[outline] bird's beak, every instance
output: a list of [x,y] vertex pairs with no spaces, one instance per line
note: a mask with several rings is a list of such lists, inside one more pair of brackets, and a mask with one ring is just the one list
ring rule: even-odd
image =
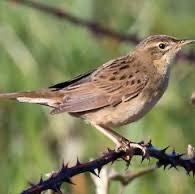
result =
[[195,43],[195,40],[180,40],[178,43],[178,47],[180,47],[180,48],[186,45],[191,43]]

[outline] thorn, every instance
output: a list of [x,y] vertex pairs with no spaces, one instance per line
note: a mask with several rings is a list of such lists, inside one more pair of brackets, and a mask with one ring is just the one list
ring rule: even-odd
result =
[[98,171],[98,175],[99,177],[102,167],[98,167],[97,169]]
[[178,171],[179,171],[176,164],[175,159],[176,156],[177,158],[177,154],[173,149],[173,153],[172,151],[173,157],[172,155],[173,159],[170,158],[169,160],[171,161],[169,162],[170,164],[169,170],[170,168],[174,168]]
[[50,188],[55,192],[61,194],[63,194],[61,190],[60,189],[60,185],[54,185],[54,187]]
[[145,151],[147,152],[143,153],[144,154],[140,157],[143,157],[141,158],[141,162],[142,164],[145,159],[147,159],[150,164],[150,156],[147,150]]
[[65,168],[64,161],[63,162],[61,166],[61,170],[63,170]]
[[163,164],[164,168],[163,166],[164,170],[166,170],[166,169],[168,165],[169,164]]
[[113,151],[112,149],[108,148],[107,147],[107,152],[110,153],[114,152]]
[[181,157],[185,155],[186,154],[177,154],[176,157],[176,159],[180,159]]
[[113,164],[116,160],[112,160],[111,163],[112,166]]
[[141,161],[141,165],[146,158],[146,156],[144,155],[142,155]]
[[65,162],[64,163],[64,158],[62,161],[62,166],[64,166]]
[[188,163],[186,163],[184,167],[186,171],[186,174],[189,175],[190,175],[191,168],[190,167]]
[[99,174],[96,173],[95,170],[90,170],[89,172],[100,178]]
[[185,166],[184,169],[185,167],[186,173],[189,177],[190,176],[190,172],[191,170],[189,166]]
[[177,154],[175,150],[176,149],[173,149],[172,154],[174,156],[178,155]]
[[150,139],[147,144],[150,146],[152,146],[152,140]]
[[169,170],[172,168],[176,169],[178,171],[180,170],[173,164],[172,163],[168,169]]
[[61,172],[65,171],[68,167],[68,163],[65,165],[64,161],[61,166],[60,172]]
[[81,165],[81,163],[78,158],[77,156],[77,160],[76,165],[77,166]]
[[[62,166],[59,172],[63,172],[67,170],[68,168],[68,163],[65,165],[63,161]],[[57,175],[55,174],[57,173],[52,173],[52,175],[51,176]]]
[[165,153],[166,151],[170,146],[165,147],[164,149],[160,150],[161,153]]
[[39,181],[39,184],[42,184],[43,182],[43,180],[42,175]]
[[66,163],[66,166],[64,163],[64,169],[67,169],[68,167],[68,163]]
[[159,160],[158,162],[157,160],[156,165],[156,167],[160,168],[162,165]]
[[72,179],[68,178],[64,181],[70,184],[75,185],[71,180]]

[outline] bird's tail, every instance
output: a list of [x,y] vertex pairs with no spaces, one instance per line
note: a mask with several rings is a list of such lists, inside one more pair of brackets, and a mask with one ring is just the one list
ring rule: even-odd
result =
[[41,104],[53,107],[56,107],[57,100],[54,95],[53,96],[51,91],[33,91],[31,92],[27,92],[9,93],[0,93],[0,100],[3,99],[14,99],[20,102],[26,102],[30,103]]

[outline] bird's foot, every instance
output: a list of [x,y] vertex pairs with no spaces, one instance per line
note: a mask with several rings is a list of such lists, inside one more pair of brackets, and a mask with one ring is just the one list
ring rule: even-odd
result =
[[127,163],[127,165],[129,165],[132,157],[136,150],[138,150],[142,152],[142,154],[141,154],[143,159],[145,158],[149,159],[149,155],[145,146],[144,142],[137,143],[129,141],[129,140],[123,137],[122,137],[119,142],[119,146],[116,147],[117,151],[124,151],[126,154],[121,158],[124,159]]

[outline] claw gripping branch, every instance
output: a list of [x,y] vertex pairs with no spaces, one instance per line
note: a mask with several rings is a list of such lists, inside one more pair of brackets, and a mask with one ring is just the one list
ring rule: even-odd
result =
[[[142,156],[142,159],[144,159],[143,153],[140,149],[136,148],[132,148],[130,144],[131,151],[119,151],[119,152],[112,150],[108,149],[108,151],[101,157],[95,160],[90,161],[86,163],[82,163],[77,159],[76,165],[72,167],[67,167],[69,166],[63,164],[61,168],[58,172],[52,173],[50,177],[44,180],[41,178],[38,184],[31,184],[31,186],[20,194],[40,194],[44,191],[50,189],[55,192],[62,193],[60,189],[63,182],[73,184],[70,178],[81,173],[89,172],[95,174],[97,177],[103,166],[111,162],[113,163],[115,160],[120,159],[125,157],[129,154],[129,158],[132,158],[134,156]],[[189,175],[191,171],[194,176],[195,172],[195,158],[193,157],[190,158],[181,154],[177,153],[174,151],[170,153],[166,153],[167,147],[163,149],[158,149],[153,146],[151,142],[147,144],[142,143],[140,144],[146,151],[149,158],[153,158],[157,159],[157,167],[164,166],[164,170],[168,165],[171,169],[173,167],[177,169],[178,166],[183,167],[186,171]],[[97,174],[95,170],[99,171]]]

